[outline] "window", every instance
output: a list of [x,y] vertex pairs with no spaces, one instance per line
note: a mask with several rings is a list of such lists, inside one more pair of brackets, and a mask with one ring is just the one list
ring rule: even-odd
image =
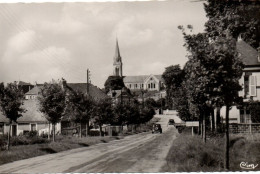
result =
[[136,89],[137,88],[137,84],[135,84]]
[[144,86],[144,84],[142,84],[142,89]]
[[36,124],[31,124],[31,131],[36,131]]
[[131,84],[129,84],[129,88],[131,88]]
[[0,123],[0,134],[4,134],[4,124],[2,123]]
[[249,92],[250,96],[256,96],[256,76],[249,76]]
[[250,110],[246,109],[240,109],[240,122],[243,123],[250,123],[251,121]]
[[148,88],[150,88],[150,84],[148,84]]
[[156,86],[156,84],[154,84],[154,89]]

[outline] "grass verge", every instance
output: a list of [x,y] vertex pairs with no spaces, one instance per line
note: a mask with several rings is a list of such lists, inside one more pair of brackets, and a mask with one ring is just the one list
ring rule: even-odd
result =
[[41,144],[21,145],[15,146],[11,146],[9,151],[4,150],[0,151],[0,165],[11,162],[19,160],[25,159],[42,155],[55,153],[63,151],[77,148],[81,147],[85,147],[100,143],[106,143],[112,140],[119,139],[123,138],[121,137],[93,137],[81,138],[73,137],[61,136],[57,136],[56,141],[57,142],[53,142]]
[[[167,159],[167,165],[163,167],[165,171],[170,172],[203,172],[224,171],[224,151],[225,139],[223,135],[214,136],[209,138],[205,145],[199,135],[193,137],[189,134],[185,133],[179,135],[174,142],[168,154]],[[230,135],[230,171],[256,171],[260,169],[260,166],[250,170],[240,168],[240,162],[245,162],[256,165],[260,162],[260,135]]]

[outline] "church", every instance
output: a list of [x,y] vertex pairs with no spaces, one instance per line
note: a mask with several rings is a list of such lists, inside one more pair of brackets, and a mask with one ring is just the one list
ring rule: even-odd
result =
[[123,76],[123,69],[122,56],[121,58],[118,42],[118,40],[116,40],[116,46],[114,59],[113,66],[113,76],[118,76],[123,77],[123,80],[126,87],[132,91],[138,91],[142,90],[153,91],[161,91],[164,89],[165,89],[164,81],[162,77],[162,75],[154,75],[152,74],[148,75],[128,76]]

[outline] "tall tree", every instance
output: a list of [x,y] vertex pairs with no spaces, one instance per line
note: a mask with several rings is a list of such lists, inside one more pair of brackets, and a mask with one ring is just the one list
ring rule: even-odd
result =
[[167,67],[164,73],[163,72],[163,77],[165,81],[167,91],[167,95],[168,101],[169,99],[173,106],[173,107],[178,113],[181,119],[186,121],[187,120],[192,120],[196,119],[191,117],[193,116],[191,115],[189,110],[188,99],[186,94],[186,90],[184,82],[185,80],[185,71],[181,69],[179,65],[173,65],[168,67]]
[[6,85],[8,86],[4,86],[4,83],[0,83],[0,110],[9,120],[9,126],[8,137],[7,150],[9,150],[10,144],[10,134],[12,123],[17,121],[18,118],[21,117],[23,112],[25,112],[25,109],[22,108],[24,96],[22,90],[18,88],[18,86],[14,83],[10,83]]
[[[225,37],[219,37],[213,40],[207,33],[200,33],[196,35],[188,35],[184,32],[184,37],[186,42],[186,46],[189,52],[191,53],[190,58],[187,64],[188,68],[186,69],[189,71],[187,79],[188,94],[191,98],[191,102],[197,105],[201,113],[203,113],[203,134],[206,133],[205,128],[205,118],[213,107],[219,107],[226,106],[226,145],[225,166],[228,170],[229,166],[229,109],[235,102],[239,101],[238,92],[242,88],[239,84],[239,80],[242,74],[243,65],[242,61],[238,58],[236,50],[236,41],[226,30]],[[204,142],[206,137],[204,136]]]
[[113,112],[112,103],[111,99],[107,98],[109,99],[104,99],[100,100],[95,103],[95,112],[93,116],[94,123],[98,124],[100,129],[100,136],[102,136],[102,128],[103,124],[109,123],[110,121],[113,117]]
[[44,83],[43,87],[41,88],[40,93],[38,97],[39,105],[39,110],[43,113],[44,113],[45,118],[52,124],[53,132],[53,143],[55,140],[55,127],[57,123],[61,121],[61,118],[64,114],[65,109],[66,105],[65,100],[65,92],[61,85],[61,84],[58,83],[53,81],[52,83]]
[[80,132],[80,139],[82,136],[82,124],[86,124],[86,135],[90,134],[89,133],[89,121],[91,118],[93,114],[95,108],[94,101],[91,97],[84,93],[80,91],[73,91],[72,89],[68,88],[67,93],[67,107],[66,112],[72,115],[72,120],[76,122],[77,123],[79,123],[80,129],[79,134]]
[[105,89],[106,93],[110,91],[108,90],[120,90],[124,87],[125,87],[123,80],[123,77],[117,76],[109,76],[104,85],[105,87]]
[[260,5],[259,1],[255,1],[241,0],[240,1],[234,0],[207,0],[207,3],[204,4],[206,14],[209,19],[205,24],[206,30],[210,37],[214,39],[220,36],[225,37],[227,29],[233,38],[237,38],[241,34],[243,39],[248,43],[255,48],[259,47],[260,39]]
[[162,76],[165,82],[166,87],[166,91],[167,95],[166,97],[168,106],[171,108],[169,109],[173,109],[174,105],[174,98],[177,94],[176,89],[180,88],[182,82],[184,77],[183,71],[181,69],[179,65],[172,65],[170,66],[165,68],[165,70]]

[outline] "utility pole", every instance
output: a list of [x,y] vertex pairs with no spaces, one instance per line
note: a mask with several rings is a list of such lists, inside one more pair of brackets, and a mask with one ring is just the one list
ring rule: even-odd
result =
[[87,71],[87,93],[89,96],[89,84],[90,78],[89,75],[90,77],[90,72],[88,68]]
[[[87,97],[91,96],[89,94],[89,86],[90,76],[90,72],[88,68],[87,71]],[[89,134],[89,120],[87,120],[86,127],[86,138]]]

